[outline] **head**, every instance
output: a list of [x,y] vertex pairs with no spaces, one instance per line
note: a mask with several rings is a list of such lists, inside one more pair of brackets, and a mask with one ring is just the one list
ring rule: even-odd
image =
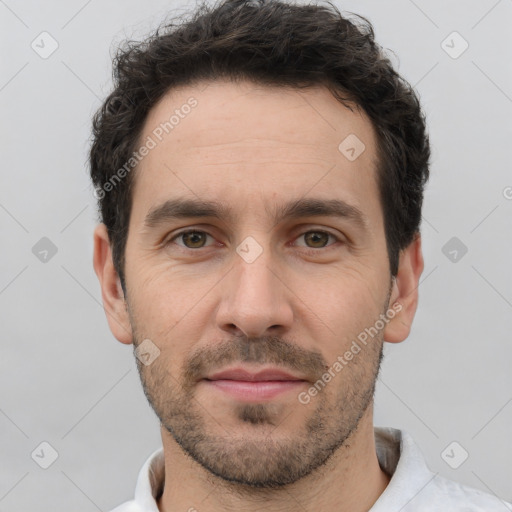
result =
[[[143,43],[129,43],[117,53],[114,70],[115,88],[94,117],[90,164],[102,222],[96,231],[94,263],[100,282],[110,327],[117,339],[151,355],[137,362],[145,392],[166,433],[208,471],[224,479],[258,487],[280,486],[297,480],[323,466],[369,416],[384,341],[397,342],[407,338],[417,305],[417,284],[423,268],[419,229],[424,186],[428,178],[429,146],[419,102],[411,87],[396,73],[374,38],[372,27],[365,19],[344,19],[334,6],[296,5],[279,2],[244,2],[236,0],[199,8],[187,22],[165,25]],[[220,370],[237,366],[255,370],[270,366],[282,368],[299,380],[274,396],[247,400],[207,380]]]

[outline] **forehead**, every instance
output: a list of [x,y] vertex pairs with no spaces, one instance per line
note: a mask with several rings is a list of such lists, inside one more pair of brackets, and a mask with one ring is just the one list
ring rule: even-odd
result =
[[138,143],[152,146],[136,168],[132,210],[135,219],[166,200],[186,197],[204,200],[227,201],[248,213],[253,205],[260,216],[272,210],[272,203],[288,198],[306,197],[310,193],[316,197],[331,199],[339,198],[357,206],[371,217],[378,217],[380,210],[376,180],[376,138],[372,124],[362,111],[354,107],[352,111],[336,100],[326,88],[296,89],[260,86],[250,82],[214,81],[174,89],[167,93],[148,114]]

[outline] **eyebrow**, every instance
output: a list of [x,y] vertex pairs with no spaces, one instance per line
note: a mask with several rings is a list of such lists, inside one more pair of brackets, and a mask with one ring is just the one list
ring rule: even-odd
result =
[[[302,198],[279,205],[274,205],[271,209],[266,208],[267,213],[271,216],[275,224],[285,221],[307,217],[318,217],[323,216],[347,219],[365,231],[369,228],[369,221],[366,215],[357,207],[339,199]],[[147,214],[143,224],[150,229],[177,219],[202,218],[214,218],[224,221],[231,221],[236,217],[233,211],[225,204],[217,201],[205,201],[194,199],[179,198],[166,201],[160,205],[152,208]]]

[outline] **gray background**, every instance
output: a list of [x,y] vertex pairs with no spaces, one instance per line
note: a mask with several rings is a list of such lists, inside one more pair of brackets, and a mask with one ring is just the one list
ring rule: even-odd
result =
[[[102,309],[99,285],[92,267],[92,232],[96,221],[95,206],[86,165],[91,116],[111,88],[111,51],[126,37],[141,38],[178,4],[161,0],[77,0],[69,1],[0,0],[1,68],[0,86],[1,134],[0,231],[2,235],[0,302],[2,336],[0,366],[0,511],[53,510],[106,511],[132,496],[138,471],[149,454],[160,445],[158,423],[141,390],[131,347],[119,344],[111,335]],[[418,89],[428,117],[433,148],[432,175],[426,193],[422,230],[425,270],[421,280],[419,308],[409,340],[397,345],[388,345],[376,397],[376,424],[406,429],[420,445],[433,471],[512,501],[512,383],[510,334],[512,330],[512,175],[509,155],[512,142],[511,0],[453,1],[399,0],[391,1],[338,1],[337,6],[366,16],[373,22],[379,43],[395,52],[393,59],[400,71]],[[43,30],[49,32],[60,47],[45,60],[30,47]],[[44,440],[58,452],[58,459],[45,471],[30,456]],[[31,250],[42,237],[50,238],[58,252],[42,263]],[[450,460],[458,460],[465,449],[470,457],[457,469],[452,469],[440,455],[451,442],[458,442]],[[440,44],[455,30],[469,43],[469,48],[456,59],[452,54],[463,47],[460,39],[448,38],[450,56]],[[451,239],[456,236],[469,250],[455,262],[450,260]]]

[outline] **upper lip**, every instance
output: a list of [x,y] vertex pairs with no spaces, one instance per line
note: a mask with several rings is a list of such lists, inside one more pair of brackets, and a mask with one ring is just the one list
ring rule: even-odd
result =
[[227,369],[217,372],[205,377],[206,380],[222,380],[257,381],[301,381],[305,379],[291,374],[279,368],[267,368],[257,371],[252,371],[239,367]]

